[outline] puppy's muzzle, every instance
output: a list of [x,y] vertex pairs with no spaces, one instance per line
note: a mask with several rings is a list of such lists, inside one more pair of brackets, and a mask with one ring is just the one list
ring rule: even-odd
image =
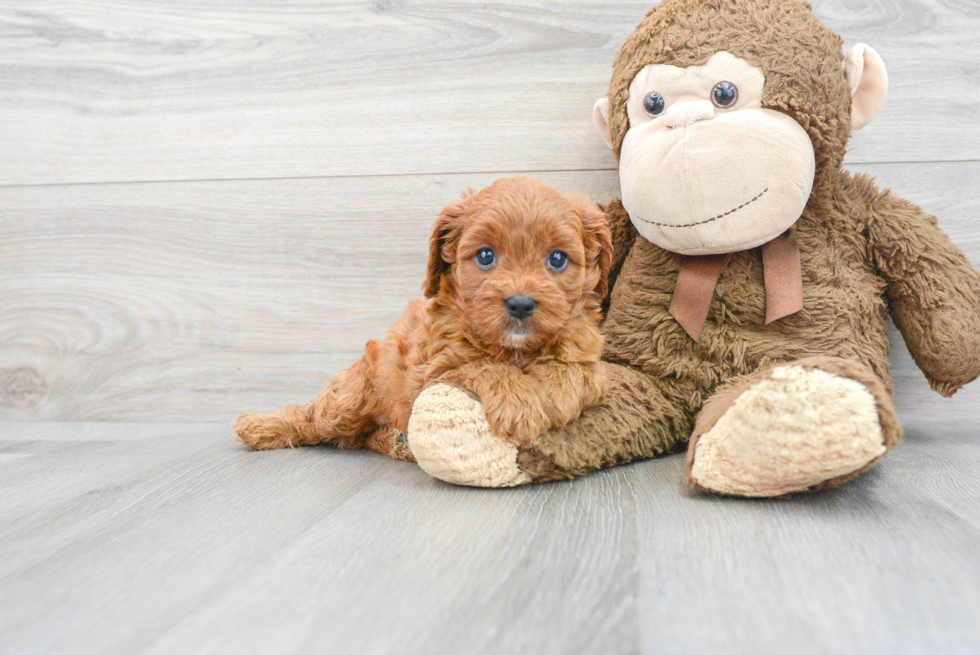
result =
[[536,302],[531,298],[525,295],[519,294],[507,298],[505,302],[505,306],[509,315],[516,320],[522,320],[532,315],[536,307]]

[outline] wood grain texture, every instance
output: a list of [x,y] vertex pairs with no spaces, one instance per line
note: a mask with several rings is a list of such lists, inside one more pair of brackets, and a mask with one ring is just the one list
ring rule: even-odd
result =
[[[409,299],[420,295],[432,217],[464,187],[489,184],[498,174],[469,175],[73,186],[0,189],[0,417],[57,420],[231,420],[243,410],[273,410],[286,403],[308,401],[338,372],[358,358],[367,339],[381,337]],[[961,190],[980,187],[980,163],[856,166],[943,218],[941,224],[980,266],[980,235],[974,227],[980,200]],[[895,332],[896,403],[906,421],[977,417],[980,389],[975,384],[948,401],[931,392]],[[540,173],[539,178],[562,189],[580,188],[600,202],[618,195],[615,171],[580,173]]]
[[[0,391],[0,415],[27,418],[102,420],[232,418],[246,407],[268,407],[311,398],[335,374],[359,356],[367,339],[382,336],[409,299],[421,295],[430,226],[437,212],[469,185],[483,186],[497,175],[480,175],[319,180],[78,186],[0,190],[0,290],[4,311],[0,326]],[[590,174],[541,176],[560,187],[589,182]],[[602,180],[615,185],[615,175],[607,172]]]
[[[975,653],[980,651],[980,492],[980,384],[946,401],[931,392],[893,329],[896,404],[908,428],[906,440],[876,470],[843,488],[782,503],[697,496],[682,485],[683,457],[675,456],[595,473],[571,483],[492,491],[450,487],[405,463],[324,448],[255,453],[234,442],[228,422],[243,410],[265,410],[311,398],[420,292],[430,220],[458,192],[519,170],[603,202],[619,195],[614,161],[591,127],[591,104],[605,92],[615,51],[653,2],[566,2],[217,0],[17,0],[0,8],[0,420],[0,451],[0,653],[769,653]],[[852,141],[851,165],[939,216],[943,227],[980,266],[980,129],[980,8],[974,0],[813,0],[817,13],[849,41],[872,43],[889,67],[893,91],[881,116]]]
[[[592,128],[591,104],[607,90],[614,53],[653,1],[485,2],[476,0],[307,3],[300,0],[251,2],[126,0],[32,0],[5,4],[0,10],[0,143],[0,184],[28,184],[554,170],[612,169],[615,162]],[[878,48],[891,72],[891,97],[879,119],[853,140],[852,162],[978,160],[980,133],[973,127],[980,100],[980,10],[970,0],[817,0],[816,12],[852,44],[864,40]]]
[[61,424],[0,422],[0,453],[20,455],[0,463],[0,653],[518,653],[975,653],[980,647],[980,593],[980,493],[972,482],[980,471],[980,443],[975,424],[949,424],[915,432],[869,475],[836,490],[780,501],[750,501],[697,495],[682,485],[682,455],[606,470],[571,482],[504,490],[461,489],[433,480],[415,466],[369,453],[316,448],[254,453],[233,441],[228,427],[204,424]]

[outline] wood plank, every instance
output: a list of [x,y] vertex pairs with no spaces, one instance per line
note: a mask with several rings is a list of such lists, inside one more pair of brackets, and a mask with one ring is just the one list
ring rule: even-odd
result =
[[[159,629],[189,613],[188,599],[202,600],[271,555],[356,494],[383,470],[384,458],[322,458],[335,452],[283,450],[268,458],[249,458],[243,446],[234,442],[227,427],[212,427],[208,435],[174,425],[168,438],[127,439],[107,448],[105,441],[85,450],[69,428],[59,449],[43,441],[31,463],[7,465],[0,483],[4,488],[4,512],[22,516],[3,525],[3,563],[0,572],[1,652],[135,652],[140,644],[153,639]],[[56,629],[35,633],[37,615],[51,611]],[[116,622],[139,618],[140,625],[117,629]],[[38,484],[44,491],[55,488],[53,497],[31,491]],[[108,613],[100,617],[89,613],[102,605]],[[240,493],[247,488],[260,493],[263,499]],[[229,476],[245,485],[224,485]],[[78,475],[98,468],[100,475]],[[104,558],[118,559],[118,568]],[[220,487],[228,494],[212,495]]]
[[[410,298],[420,296],[430,224],[436,212],[466,186],[481,187],[496,178],[496,174],[305,180],[107,185],[0,189],[0,417],[55,420],[231,420],[244,409],[267,410],[312,398],[330,377],[358,357],[367,339],[381,336]],[[853,168],[878,175],[879,181],[942,217],[942,225],[974,261],[980,265],[980,235],[974,227],[980,200],[961,191],[980,187],[980,163],[860,166]],[[973,385],[948,401],[932,393],[893,332],[897,406],[908,421],[978,417],[980,385]],[[560,188],[580,188],[602,202],[618,195],[615,171],[579,173],[540,173],[535,176]]]
[[[0,190],[0,294],[4,308],[0,328],[0,399],[0,413],[6,417],[75,420],[170,418],[178,420],[231,419],[244,408],[268,408],[312,397],[334,373],[348,366],[362,351],[367,339],[382,336],[409,299],[421,295],[429,230],[435,214],[469,185],[483,186],[496,175],[292,181],[81,186]],[[541,177],[562,187],[589,184],[593,174],[556,174]],[[601,178],[615,186],[614,172]]]
[[[17,468],[10,466],[0,469],[6,496],[0,528],[0,540],[8,543],[12,549],[26,545],[26,536],[43,527],[47,519],[38,519],[46,513],[57,513],[62,532],[69,533],[74,520],[74,508],[80,496],[88,507],[94,507],[87,495],[109,497],[142,484],[156,484],[170,472],[189,465],[188,455],[201,456],[198,444],[219,434],[233,438],[225,425],[216,429],[215,423],[202,424],[58,422],[0,422],[0,451],[3,457],[35,458],[38,462]],[[25,557],[41,556],[42,550],[32,547],[0,563],[0,578],[13,566],[23,564]],[[37,475],[37,466],[50,468],[51,475]],[[34,479],[24,478],[25,473]]]
[[[159,3],[154,0],[34,0],[0,8],[0,60],[4,61],[0,90],[0,184],[17,184],[409,174],[458,172],[611,169],[615,163],[591,125],[591,105],[606,92],[615,51],[650,7],[651,0],[623,2],[487,3],[476,0],[410,3],[270,1],[243,4],[216,0]],[[891,72],[892,95],[878,121],[854,139],[852,162],[977,160],[980,138],[974,119],[979,102],[980,12],[967,0],[880,0],[874,3],[822,0],[814,2],[818,14],[853,43],[864,40],[879,49]]]
[[[706,653],[725,652],[883,653],[972,652],[980,643],[977,620],[980,615],[980,572],[975,554],[977,507],[975,487],[957,491],[955,480],[970,480],[976,473],[976,431],[966,424],[911,434],[910,441],[929,441],[915,450],[899,446],[876,470],[836,491],[791,499],[787,505],[762,500],[747,510],[745,500],[716,498],[681,489],[686,502],[669,502],[679,484],[664,485],[650,493],[638,494],[638,515],[656,515],[658,520],[639,523],[642,567],[637,603],[659,609],[639,626],[648,652]],[[973,448],[967,464],[952,461],[946,443],[972,436]],[[967,504],[969,521],[922,490],[923,483],[955,505]],[[652,466],[640,468],[638,475],[654,478],[661,472]],[[670,611],[677,602],[692,609],[677,617]],[[962,573],[963,584],[948,584]],[[933,603],[942,597],[942,609]]]
[[937,425],[915,432],[874,471],[842,488],[783,501],[738,500],[697,494],[682,486],[682,455],[601,471],[575,481],[506,490],[463,489],[435,481],[414,466],[362,451],[344,452],[324,447],[254,453],[233,442],[226,426],[75,424],[0,425],[0,449],[17,447],[25,457],[0,467],[0,516],[19,518],[0,522],[0,652],[117,653],[403,652],[546,653],[976,652],[980,644],[980,563],[975,550],[980,531],[980,494],[973,483],[980,460],[975,422]]

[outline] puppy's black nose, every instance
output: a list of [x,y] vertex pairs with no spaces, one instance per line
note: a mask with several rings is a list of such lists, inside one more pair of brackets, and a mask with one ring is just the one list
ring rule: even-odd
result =
[[526,318],[532,314],[536,307],[536,302],[530,297],[523,295],[515,295],[506,299],[505,304],[508,313],[515,319],[520,320]]

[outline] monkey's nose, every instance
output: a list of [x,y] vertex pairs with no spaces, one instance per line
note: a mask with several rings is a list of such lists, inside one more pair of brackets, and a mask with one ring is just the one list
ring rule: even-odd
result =
[[505,302],[505,306],[510,316],[518,320],[525,319],[533,313],[536,307],[536,302],[531,298],[525,295],[519,294],[507,298]]
[[678,102],[669,106],[664,114],[664,124],[672,128],[689,126],[699,121],[714,118],[714,105],[708,100],[694,100]]

